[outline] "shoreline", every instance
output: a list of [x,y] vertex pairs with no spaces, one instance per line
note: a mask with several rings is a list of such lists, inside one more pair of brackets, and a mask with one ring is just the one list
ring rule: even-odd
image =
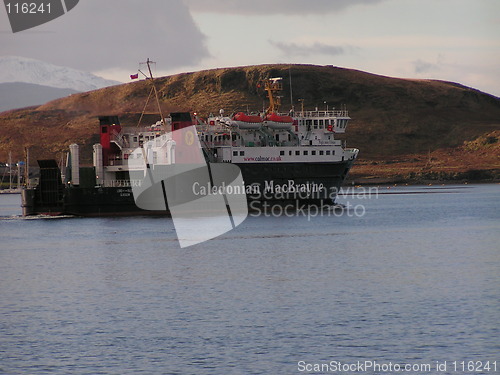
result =
[[431,185],[476,184],[482,184],[487,183],[496,184],[500,183],[500,170],[473,170],[459,173],[454,172],[450,173],[442,172],[427,172],[425,173],[413,172],[405,176],[401,175],[388,175],[358,174],[355,173],[348,176],[343,186],[358,186],[393,185]]

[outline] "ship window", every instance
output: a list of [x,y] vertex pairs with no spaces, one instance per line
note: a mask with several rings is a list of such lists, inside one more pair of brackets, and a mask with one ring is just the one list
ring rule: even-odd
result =
[[237,156],[238,155],[238,151],[233,151],[233,156]]
[[312,124],[312,120],[311,119],[307,119],[306,122],[306,124],[307,126],[311,126]]
[[295,154],[296,155],[300,155],[300,151],[296,151]]
[[335,155],[335,150],[332,150],[332,155]]
[[311,155],[316,155],[316,151],[312,150],[314,151],[311,151]]
[[318,127],[318,120],[314,120],[314,129],[317,129]]
[[291,156],[292,155],[292,151],[289,151],[289,155]]
[[319,155],[324,155],[324,151],[322,150],[320,150],[319,153]]
[[244,151],[240,151],[239,154],[240,156],[244,156],[245,152]]
[[134,142],[138,142],[138,137],[136,136],[134,136],[133,139]]
[[330,155],[330,150],[326,150],[326,155]]
[[308,151],[304,151],[303,153],[304,155],[308,155]]
[[320,119],[322,120],[319,120],[319,128],[322,129],[324,124],[324,120]]
[[285,155],[285,151],[281,150],[283,151],[280,151],[280,155],[283,156]]

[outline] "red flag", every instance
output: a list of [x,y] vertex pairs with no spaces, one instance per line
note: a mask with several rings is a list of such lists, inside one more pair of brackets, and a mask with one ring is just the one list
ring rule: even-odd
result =
[[136,74],[130,75],[130,79],[138,79],[139,74],[138,73]]

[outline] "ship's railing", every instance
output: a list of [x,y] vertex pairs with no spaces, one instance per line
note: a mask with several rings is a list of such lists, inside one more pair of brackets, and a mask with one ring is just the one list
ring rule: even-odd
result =
[[104,180],[102,184],[103,187],[117,187],[115,188],[122,187],[130,187],[137,186],[137,187],[141,186],[142,182],[142,180]]
[[122,148],[136,147],[140,146],[145,142],[150,141],[163,134],[164,134],[164,126],[157,126],[155,127],[143,127],[139,128],[127,127],[122,128],[121,133],[112,135],[111,141],[115,142]]
[[[349,117],[348,111],[346,110],[317,110],[313,111],[295,111],[295,112],[292,117],[316,118],[320,118],[343,117]],[[289,114],[281,114],[284,115],[291,115]]]
[[122,127],[122,129],[121,133],[124,134],[129,134],[136,135],[140,133],[143,133],[158,132],[162,133],[166,131],[165,127],[162,125],[153,125],[151,126],[139,126],[141,127],[126,126]]
[[216,123],[212,125],[208,124],[197,124],[196,126],[198,131],[203,132],[226,132],[232,130],[232,127],[229,126],[221,123],[216,122]]
[[119,133],[113,132],[111,136],[111,141],[116,143],[120,148],[128,147],[128,143],[124,137],[122,133]]
[[319,145],[324,146],[342,146],[342,141],[340,140],[316,140],[316,143],[317,141]]
[[110,157],[108,161],[109,164],[107,165],[112,166],[119,166],[126,165],[126,161],[120,158],[116,158]]

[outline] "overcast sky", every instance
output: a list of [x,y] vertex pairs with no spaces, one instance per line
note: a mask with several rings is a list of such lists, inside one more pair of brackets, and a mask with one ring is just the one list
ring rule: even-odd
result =
[[9,26],[5,8],[0,13],[0,53],[4,56],[11,55],[29,57],[61,65],[92,72],[106,78],[126,82],[130,74],[137,71],[138,63],[149,57],[157,62],[157,74],[161,75],[221,67],[274,63],[299,63],[342,66],[394,77],[442,79],[457,82],[500,96],[500,0],[80,0],[77,6],[65,15],[36,28],[13,34]]

